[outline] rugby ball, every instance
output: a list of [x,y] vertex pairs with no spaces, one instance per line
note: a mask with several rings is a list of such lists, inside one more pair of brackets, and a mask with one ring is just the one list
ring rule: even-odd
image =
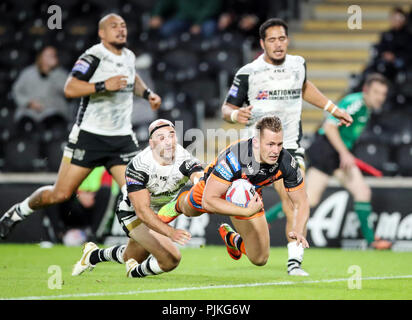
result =
[[243,207],[247,207],[248,204],[253,197],[255,193],[255,189],[253,185],[249,181],[245,179],[238,179],[233,182],[229,188],[226,193],[226,200],[238,206]]

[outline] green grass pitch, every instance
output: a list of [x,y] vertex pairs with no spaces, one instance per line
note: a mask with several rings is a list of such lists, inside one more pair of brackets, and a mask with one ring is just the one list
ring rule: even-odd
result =
[[[272,248],[268,263],[262,267],[253,266],[244,255],[239,261],[231,260],[223,246],[207,246],[203,248],[182,248],[182,259],[178,268],[169,273],[138,279],[125,278],[125,266],[111,262],[101,263],[91,272],[87,272],[77,277],[71,277],[72,266],[80,257],[81,247],[66,247],[58,245],[47,249],[34,245],[1,244],[0,249],[0,299],[58,299],[91,300],[104,299],[183,300],[227,300],[328,299],[336,300],[355,299],[412,299],[412,253],[381,251],[347,251],[339,249],[327,249],[311,248],[305,251],[304,269],[310,273],[309,277],[289,277],[286,273],[287,248]],[[355,276],[361,276],[361,282],[350,278]],[[61,282],[58,280],[61,269]],[[354,270],[361,272],[355,275]]]

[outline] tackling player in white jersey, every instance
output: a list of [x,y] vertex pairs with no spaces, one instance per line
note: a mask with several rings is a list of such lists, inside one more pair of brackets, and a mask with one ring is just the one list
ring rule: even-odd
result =
[[184,245],[191,237],[189,232],[171,227],[167,223],[178,216],[160,216],[156,213],[161,207],[177,197],[179,192],[189,179],[195,183],[203,176],[203,169],[199,161],[177,143],[176,133],[173,124],[167,120],[161,119],[153,122],[149,127],[149,146],[132,159],[128,165],[126,171],[126,178],[127,194],[123,194],[123,199],[119,204],[116,211],[117,216],[124,230],[130,239],[127,245],[120,245],[105,249],[100,249],[93,243],[89,242],[84,247],[82,257],[74,267],[72,275],[78,275],[89,269],[93,269],[97,263],[107,261],[126,262],[127,277],[143,277],[170,271],[177,267],[181,258],[180,252],[173,242]]
[[131,114],[133,106],[133,94],[148,99],[153,110],[159,108],[162,98],[150,91],[135,71],[135,55],[126,48],[127,30],[126,24],[122,17],[115,14],[108,14],[99,21],[98,32],[101,43],[90,48],[77,60],[67,81],[64,90],[65,96],[69,98],[82,98],[75,123],[69,137],[69,143],[65,149],[59,170],[57,180],[54,185],[41,187],[23,201],[11,207],[0,219],[0,237],[5,238],[14,226],[36,210],[68,200],[82,182],[95,167],[104,165],[114,178],[120,187],[125,186],[125,169],[127,164],[138,152],[138,144],[133,132],[131,122]]
[[[337,107],[315,87],[315,85],[306,78],[306,66],[304,58],[287,54],[287,50],[289,42],[288,35],[288,26],[283,20],[272,18],[263,23],[260,28],[260,43],[264,53],[254,61],[241,68],[237,73],[222,108],[223,119],[229,122],[245,124],[250,129],[249,137],[253,134],[253,126],[259,118],[269,115],[277,115],[281,120],[284,132],[284,146],[295,158],[303,170],[304,168],[304,150],[300,146],[300,141],[302,134],[301,122],[302,104],[302,99],[320,108],[324,109],[340,120],[340,124],[350,125],[353,121],[350,115]],[[301,246],[297,247],[295,240],[287,236],[289,257],[288,262],[288,275],[308,275],[301,267],[304,251]],[[282,181],[277,181],[273,184],[282,201],[282,207],[287,217],[286,236],[293,229],[293,218],[295,209],[287,195]]]

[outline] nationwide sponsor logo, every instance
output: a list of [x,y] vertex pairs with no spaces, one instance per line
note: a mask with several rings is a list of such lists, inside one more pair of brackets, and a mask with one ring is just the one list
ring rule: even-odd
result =
[[260,90],[257,96],[256,97],[257,100],[268,100],[269,96],[269,95],[267,90]]
[[280,100],[299,99],[301,96],[301,88],[296,88],[298,89],[288,89],[282,90],[284,89],[274,90],[259,90],[255,98],[257,100]]

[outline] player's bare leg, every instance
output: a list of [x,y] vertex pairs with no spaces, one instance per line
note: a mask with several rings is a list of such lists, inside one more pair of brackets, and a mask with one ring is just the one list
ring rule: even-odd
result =
[[0,220],[0,236],[4,239],[7,235],[16,224],[35,211],[55,204],[63,202],[68,200],[79,186],[84,179],[88,176],[92,169],[78,166],[70,163],[70,159],[63,157],[60,166],[57,179],[54,185],[50,186],[45,186],[38,189],[23,201],[13,206],[4,214]]
[[268,227],[265,216],[263,214],[262,216],[247,220],[241,220],[231,217],[231,220],[236,230],[240,235],[243,246],[239,245],[247,256],[250,261],[255,265],[262,266],[266,264],[269,257],[270,251],[270,239],[269,234]]
[[147,259],[150,254],[145,248],[133,239],[129,239],[126,247],[123,253],[123,261],[127,261],[132,258],[136,260],[138,263],[142,263],[143,261]]
[[110,173],[115,181],[116,181],[120,188],[122,188],[126,183],[125,177],[126,165],[116,165],[114,166],[113,166],[109,169]]
[[339,169],[334,172],[334,175],[339,179],[342,184],[351,194],[354,200],[354,210],[358,217],[360,222],[362,234],[372,248],[379,249],[388,249],[391,247],[392,243],[388,241],[377,238],[375,238],[373,227],[369,224],[368,218],[372,210],[371,203],[371,189],[367,184],[359,168],[354,166],[346,170]]
[[181,259],[181,255],[178,249],[169,238],[154,231],[148,228],[145,224],[142,223],[129,232],[129,236],[143,247],[147,251],[152,254],[140,264],[133,258],[126,261],[127,277],[144,277],[148,275],[155,275],[170,271],[177,267]]
[[[301,245],[297,246],[296,244],[296,240],[289,237],[288,234],[294,229],[294,225],[295,217],[297,213],[297,208],[294,207],[284,187],[283,180],[282,178],[274,183],[274,187],[278,194],[282,203],[282,208],[285,214],[286,218],[286,226],[285,233],[288,243],[287,247],[288,249],[288,256],[287,269],[289,275],[308,276],[308,273],[301,268],[301,265],[303,261],[304,251],[303,247]],[[303,234],[306,237],[307,232],[306,225]],[[302,175],[304,172],[302,169]]]

